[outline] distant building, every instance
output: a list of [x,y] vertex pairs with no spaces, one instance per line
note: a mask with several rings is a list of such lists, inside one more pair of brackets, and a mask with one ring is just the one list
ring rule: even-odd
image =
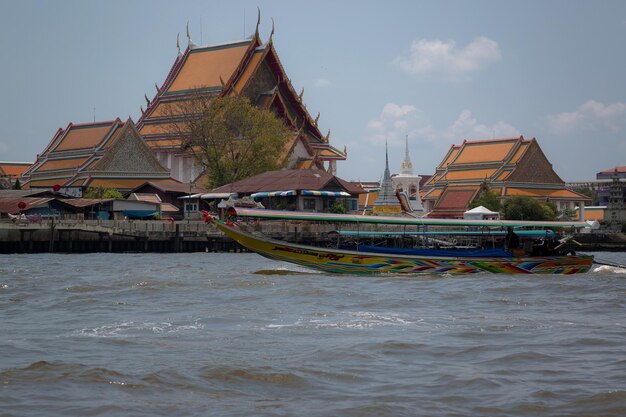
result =
[[425,185],[423,199],[428,217],[443,218],[461,218],[471,203],[483,189],[495,192],[500,197],[501,203],[511,196],[528,196],[535,199],[554,203],[560,212],[574,212],[577,204],[582,206],[586,202],[592,201],[589,197],[567,189],[565,183],[554,171],[535,138],[529,140],[518,138],[472,141],[465,141],[461,144],[452,146],[436,169],[435,173]]
[[397,175],[392,176],[391,179],[395,189],[399,191],[403,191],[409,199],[410,207],[413,212],[422,212],[423,208],[420,196],[420,183],[422,178],[418,175],[414,175],[413,170],[413,166],[409,155],[408,140],[408,135],[406,138],[405,153],[405,157],[401,165],[401,173]]
[[161,163],[169,169],[173,178],[183,182],[196,181],[203,171],[190,154],[181,151],[182,138],[173,129],[172,118],[178,116],[181,109],[177,105],[197,95],[213,97],[239,95],[247,97],[255,106],[272,111],[286,123],[293,133],[284,149],[276,149],[276,158],[288,169],[324,169],[334,175],[337,161],[346,159],[346,152],[333,148],[329,142],[330,131],[324,136],[318,128],[319,113],[315,118],[310,116],[303,101],[303,89],[300,95],[296,92],[279,59],[270,35],[269,41],[263,44],[259,36],[257,23],[257,29],[251,38],[235,42],[206,46],[195,46],[188,34],[188,47],[179,53],[163,84],[157,87],[156,96],[150,100],[146,97],[147,107],[137,124],[140,132]]
[[21,177],[21,175],[33,164],[30,162],[0,162],[0,189],[5,189],[12,188],[16,184],[16,180]]
[[51,189],[57,185],[66,193],[79,197],[87,187],[113,188],[123,191],[130,190],[139,185],[152,180],[171,181],[169,171],[161,165],[144,142],[131,119],[125,122],[117,119],[112,121],[82,124],[70,124],[64,129],[59,129],[50,142],[37,159],[23,174],[23,187],[33,189]]
[[402,208],[399,200],[396,194],[396,189],[392,181],[389,166],[387,147],[386,144],[385,163],[385,168],[378,195],[372,206],[372,213],[377,214],[398,214],[402,213]]

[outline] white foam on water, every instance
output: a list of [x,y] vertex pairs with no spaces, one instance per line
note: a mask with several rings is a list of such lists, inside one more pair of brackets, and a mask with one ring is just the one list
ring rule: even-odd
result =
[[267,329],[299,328],[302,329],[306,328],[321,329],[327,328],[348,329],[364,329],[383,326],[412,326],[424,324],[424,319],[410,319],[405,316],[393,313],[355,312],[348,312],[346,317],[336,317],[325,319],[299,319],[293,323],[279,324],[271,324],[263,327]]
[[204,325],[198,319],[190,324],[175,324],[168,322],[155,323],[153,322],[120,322],[101,326],[89,329],[90,328],[81,329],[73,332],[72,336],[95,337],[107,338],[118,337],[133,337],[147,333],[151,333],[159,335],[164,334],[170,334],[188,331],[203,329]]
[[596,268],[591,272],[596,273],[611,273],[622,274],[626,274],[626,268],[622,268],[614,266],[603,265]]

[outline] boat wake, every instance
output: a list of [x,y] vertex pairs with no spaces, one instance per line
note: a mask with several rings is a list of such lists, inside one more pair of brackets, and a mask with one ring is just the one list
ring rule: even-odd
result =
[[609,273],[622,274],[626,274],[626,268],[617,267],[617,266],[602,265],[592,270],[593,273]]

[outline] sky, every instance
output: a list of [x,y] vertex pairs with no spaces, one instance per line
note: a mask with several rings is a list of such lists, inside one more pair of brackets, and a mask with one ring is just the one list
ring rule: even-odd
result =
[[338,176],[347,180],[378,181],[383,174],[385,145],[388,141],[391,173],[399,173],[408,135],[409,151],[416,174],[432,174],[451,145],[468,140],[516,137],[536,138],[558,175],[565,181],[593,180],[597,172],[626,163],[626,1],[359,1],[353,0],[281,1],[194,1],[92,0],[22,1],[0,0],[0,161],[34,161],[58,129],[73,123],[132,118],[137,122],[146,93],[151,99],[156,93],[154,83],[161,85],[176,57],[176,36],[185,46],[187,22],[195,44],[214,44],[240,40],[253,34],[259,6],[261,13],[260,34],[265,43],[275,22],[274,46],[297,92],[304,88],[304,101],[313,118],[320,112],[319,127],[324,134],[331,129],[330,143],[340,149],[347,148],[348,159],[338,163]]

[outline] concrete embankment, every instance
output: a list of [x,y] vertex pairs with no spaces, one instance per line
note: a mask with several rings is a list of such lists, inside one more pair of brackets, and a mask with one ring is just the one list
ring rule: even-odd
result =
[[[219,232],[214,226],[198,221],[181,221],[172,223],[165,221],[100,220],[84,221],[70,220],[54,221],[50,220],[39,223],[20,222],[16,223],[8,220],[0,220],[0,253],[34,253],[49,252],[72,253],[105,252],[241,252],[247,250]],[[338,235],[328,233],[340,229],[343,225],[328,223],[313,224],[295,221],[268,221],[261,223],[255,222],[243,223],[242,227],[276,239],[320,246],[332,246],[338,244]],[[594,233],[575,235],[575,240],[581,244],[576,251],[626,251],[626,236],[621,233]],[[361,233],[365,234],[351,239],[363,243],[410,247],[424,242],[419,240],[419,235],[408,235],[401,240],[396,237],[378,237],[374,240],[366,238],[366,231],[386,231],[407,232],[402,226],[395,226],[370,224],[358,226]],[[499,242],[491,242],[492,237],[481,241],[467,241],[467,245],[490,246]],[[341,243],[345,243],[349,238],[341,238]]]

